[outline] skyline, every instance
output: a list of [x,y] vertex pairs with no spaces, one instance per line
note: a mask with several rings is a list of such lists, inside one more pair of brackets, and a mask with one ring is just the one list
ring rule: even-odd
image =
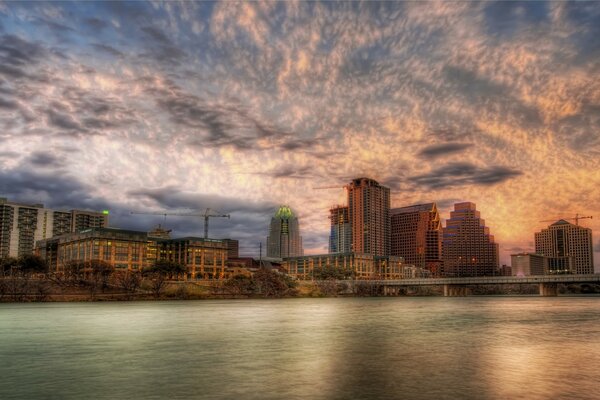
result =
[[[330,206],[345,203],[343,186],[356,177],[367,176],[391,188],[392,208],[436,201],[444,222],[455,202],[474,201],[500,245],[501,264],[510,264],[509,254],[533,250],[533,234],[550,225],[539,221],[582,214],[597,217],[580,223],[600,232],[600,81],[596,78],[600,72],[600,8],[597,3],[316,3],[128,3],[0,3],[0,196],[13,201],[40,202],[52,208],[111,209],[111,226],[148,230],[163,217],[131,216],[128,212],[210,207],[231,214],[231,220],[210,222],[211,236],[239,239],[241,252],[258,251],[257,237],[265,243],[271,214],[282,204],[289,204],[299,217],[306,254],[327,253]],[[202,219],[169,218],[166,224],[180,234],[201,233]],[[594,239],[596,264],[600,261],[600,236]],[[339,184],[340,191],[311,188]]]

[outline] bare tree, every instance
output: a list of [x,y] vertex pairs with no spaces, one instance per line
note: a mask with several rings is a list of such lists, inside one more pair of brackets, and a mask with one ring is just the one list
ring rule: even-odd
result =
[[140,287],[142,279],[141,273],[138,271],[120,271],[115,274],[117,283],[124,291],[127,299],[131,299]]
[[153,265],[144,269],[143,274],[151,283],[151,289],[155,298],[159,298],[165,287],[166,287],[168,278],[177,278],[182,274],[186,272],[186,268],[181,264],[167,260],[159,260]]

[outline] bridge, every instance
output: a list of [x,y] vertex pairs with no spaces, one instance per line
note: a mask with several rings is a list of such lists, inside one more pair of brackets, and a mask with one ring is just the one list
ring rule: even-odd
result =
[[556,296],[558,292],[557,287],[558,284],[579,283],[600,283],[600,274],[584,274],[578,275],[574,274],[572,275],[546,275],[521,277],[511,276],[462,277],[444,278],[422,278],[391,280],[358,280],[352,281],[356,284],[362,284],[382,286],[384,295],[398,295],[400,287],[413,286],[443,286],[444,292],[444,296],[466,296],[469,292],[468,286],[473,285],[523,284],[539,284],[539,292],[541,296]]

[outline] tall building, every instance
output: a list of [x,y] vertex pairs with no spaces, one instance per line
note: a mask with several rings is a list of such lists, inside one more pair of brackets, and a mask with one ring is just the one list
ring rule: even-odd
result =
[[441,273],[442,255],[442,226],[436,204],[432,203],[423,204],[391,209],[391,238],[390,255],[404,257],[405,263],[429,270],[435,276]]
[[303,255],[302,239],[300,235],[299,224],[298,220],[292,211],[289,206],[284,205],[280,207],[271,220],[269,235],[267,238],[267,257],[278,258],[301,256]]
[[223,242],[226,244],[227,248],[227,255],[228,259],[235,259],[239,258],[239,241],[234,239],[222,239],[222,243]]
[[349,253],[351,250],[351,240],[352,234],[349,216],[349,208],[346,206],[337,206],[330,209],[330,216],[329,216],[331,227],[329,241],[329,254],[338,253]]
[[358,178],[353,180],[346,186],[348,194],[349,219],[351,226],[351,251],[357,253],[370,254],[378,256],[387,256],[390,252],[390,188],[381,185],[375,180],[367,178]]
[[92,227],[105,227],[108,223],[108,215],[102,213],[77,210],[65,211],[59,211],[46,208],[41,204],[25,204],[10,202],[4,198],[0,198],[0,258],[15,257],[33,253],[36,241]]
[[548,272],[548,262],[547,257],[539,254],[525,253],[511,254],[511,269],[512,275],[517,276],[543,275]]
[[535,252],[548,257],[548,269],[549,273],[565,273],[588,274],[594,273],[593,249],[592,233],[591,229],[572,224],[564,220],[559,220],[540,232],[535,233]]
[[71,232],[78,232],[85,229],[107,227],[108,225],[108,211],[99,212],[76,210],[71,210],[71,220],[72,218]]
[[443,267],[445,276],[488,276],[496,274],[499,266],[499,247],[485,225],[485,221],[480,217],[480,212],[476,210],[476,204],[469,202],[454,204],[454,211],[450,212],[450,217],[446,222],[446,226],[443,230]]

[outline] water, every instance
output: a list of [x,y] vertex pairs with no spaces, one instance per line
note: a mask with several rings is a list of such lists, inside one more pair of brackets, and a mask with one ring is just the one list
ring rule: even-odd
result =
[[384,298],[249,300],[166,302],[0,304],[0,399],[147,399],[170,398],[225,399],[593,399],[600,399],[600,298],[569,297],[549,298],[526,297],[408,298]]

